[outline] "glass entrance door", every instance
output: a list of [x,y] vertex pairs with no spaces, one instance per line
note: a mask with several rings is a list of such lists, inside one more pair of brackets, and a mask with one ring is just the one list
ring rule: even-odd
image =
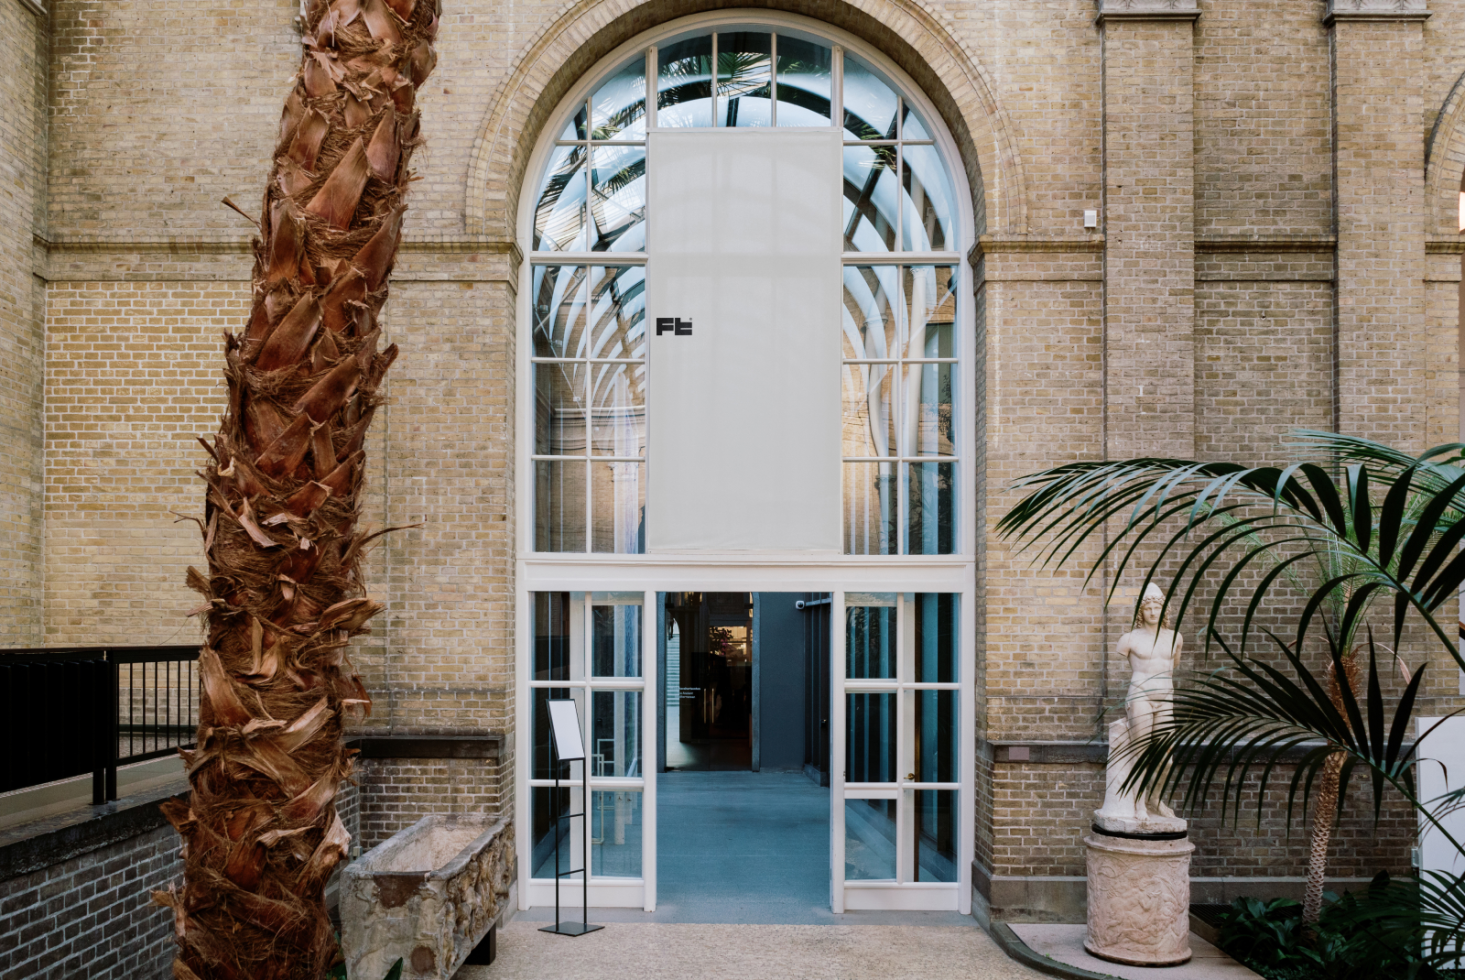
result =
[[959,668],[958,596],[950,593],[838,592],[834,593],[834,651],[832,670],[831,862],[833,912],[888,909],[967,911],[969,897],[962,894],[964,875],[961,841],[970,835],[963,790],[969,763],[962,760],[962,747],[972,744],[965,720],[970,717]]
[[[645,610],[653,607],[655,592],[532,592],[533,623],[532,674],[528,687],[532,716],[532,766],[528,783],[528,818],[527,875],[521,867],[531,905],[553,905],[555,870],[588,869],[590,906],[655,909],[655,781],[646,777],[646,745],[655,746],[655,704],[655,672],[645,668],[655,662],[655,647]],[[587,760],[560,765],[557,791],[547,702],[564,699],[575,700]],[[584,870],[561,881],[561,905],[580,905]]]

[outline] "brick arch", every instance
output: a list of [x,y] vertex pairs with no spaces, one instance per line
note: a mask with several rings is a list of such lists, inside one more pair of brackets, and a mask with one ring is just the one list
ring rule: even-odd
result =
[[1458,198],[1465,175],[1465,73],[1455,83],[1440,109],[1426,144],[1426,197],[1428,212],[1427,235],[1458,235]]
[[[941,24],[933,10],[921,0],[746,0],[741,9],[799,13],[849,32],[884,53],[913,79],[935,106],[956,142],[971,191],[975,233],[1025,234],[1027,230],[1027,201],[1024,173],[1010,127],[973,52]],[[515,241],[520,189],[531,153],[550,116],[574,84],[617,47],[655,26],[695,13],[730,9],[718,0],[569,0],[496,90],[470,155],[465,208],[468,232]]]

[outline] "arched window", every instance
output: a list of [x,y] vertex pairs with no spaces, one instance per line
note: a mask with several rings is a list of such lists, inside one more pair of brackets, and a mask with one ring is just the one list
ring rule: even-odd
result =
[[647,456],[674,448],[648,445],[647,226],[648,129],[828,128],[839,118],[843,141],[841,173],[829,175],[842,186],[842,552],[851,555],[947,555],[961,551],[958,533],[962,370],[971,343],[962,293],[963,208],[954,191],[948,159],[951,143],[921,98],[880,58],[799,27],[734,23],[678,33],[646,43],[603,70],[559,111],[551,146],[542,147],[526,232],[533,397],[532,552],[639,554],[646,550]]

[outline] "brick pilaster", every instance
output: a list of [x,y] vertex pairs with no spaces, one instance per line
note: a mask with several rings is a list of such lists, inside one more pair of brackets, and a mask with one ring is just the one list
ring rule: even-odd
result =
[[1333,102],[1334,219],[1337,238],[1335,276],[1335,426],[1339,431],[1376,439],[1415,453],[1426,447],[1426,393],[1423,378],[1426,327],[1424,302],[1425,228],[1424,164],[1421,131],[1423,113],[1425,0],[1332,0],[1324,22],[1331,28],[1331,67]]

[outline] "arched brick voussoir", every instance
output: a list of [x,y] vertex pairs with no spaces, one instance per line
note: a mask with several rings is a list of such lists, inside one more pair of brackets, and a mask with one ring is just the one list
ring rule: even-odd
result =
[[[974,52],[946,28],[936,10],[917,0],[751,0],[740,9],[779,11],[800,14],[844,30],[883,52],[911,76],[936,106],[957,144],[972,193],[977,234],[1027,234],[1026,182],[1012,129]],[[517,60],[511,72],[495,91],[470,156],[466,185],[465,213],[468,233],[514,240],[520,192],[529,158],[551,114],[573,85],[601,59],[638,34],[686,15],[729,8],[716,0],[570,0],[544,31]]]
[[1465,175],[1465,74],[1461,74],[1452,88],[1436,117],[1426,145],[1426,164],[1425,183],[1427,215],[1427,234],[1431,236],[1450,236],[1459,233],[1459,195]]

